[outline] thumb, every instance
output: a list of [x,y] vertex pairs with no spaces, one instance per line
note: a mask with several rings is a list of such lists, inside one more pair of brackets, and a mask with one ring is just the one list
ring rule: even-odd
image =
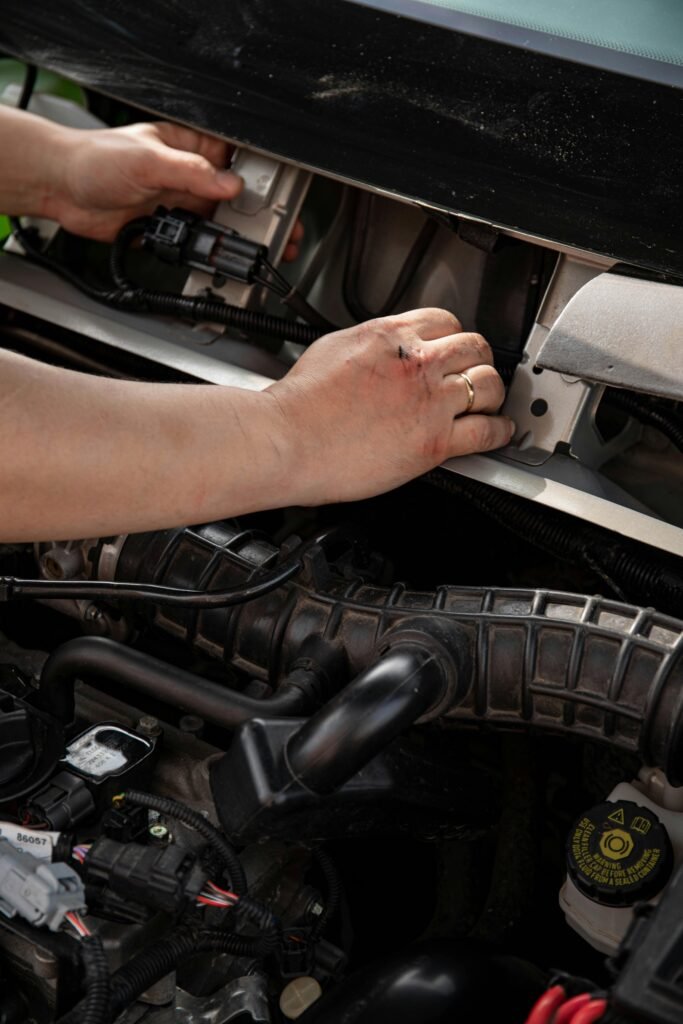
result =
[[244,185],[242,179],[230,170],[217,168],[207,159],[201,155],[160,145],[154,149],[154,158],[150,159],[145,178],[145,183],[148,188],[156,190],[170,190],[189,193],[196,197],[214,201],[231,199],[238,195]]

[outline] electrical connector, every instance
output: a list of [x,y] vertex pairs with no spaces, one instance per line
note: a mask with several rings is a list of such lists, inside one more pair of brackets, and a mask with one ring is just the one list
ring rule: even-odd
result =
[[121,843],[131,843],[143,837],[147,832],[149,825],[149,817],[148,810],[143,807],[130,807],[112,806],[104,815],[101,822],[101,833],[108,838]]
[[173,845],[161,847],[129,843],[123,844],[107,838],[99,838],[90,848],[84,862],[88,885],[107,887],[121,897],[144,906],[167,911],[178,911],[195,902],[208,878],[208,873],[198,864],[196,854]]
[[61,927],[67,913],[85,911],[86,903],[83,882],[77,873],[66,863],[49,863],[16,849],[6,839],[0,838],[0,912],[11,918],[18,915],[33,925],[56,931]]
[[103,814],[110,809],[113,796],[126,786],[144,784],[151,773],[158,748],[156,737],[147,737],[110,721],[90,726],[70,742],[61,761],[63,768],[41,790],[34,792],[22,807],[29,821],[42,823],[55,830],[71,830],[77,824],[98,813]]
[[45,823],[51,828],[57,830],[71,829],[95,810],[95,802],[85,782],[80,778],[64,770],[53,777],[43,790],[33,794],[24,809],[32,820]]
[[153,216],[143,238],[143,246],[153,251],[157,257],[168,263],[195,268],[209,274],[251,284],[259,275],[268,256],[268,250],[266,246],[253,242],[224,226],[204,219],[186,210],[175,208],[169,212],[165,207],[159,207]]

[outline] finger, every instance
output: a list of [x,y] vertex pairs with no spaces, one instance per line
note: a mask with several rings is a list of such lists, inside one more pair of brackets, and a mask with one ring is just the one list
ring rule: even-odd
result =
[[207,159],[201,155],[160,145],[151,150],[142,173],[144,185],[151,189],[185,192],[196,197],[215,201],[231,199],[238,195],[243,185],[242,179],[231,170],[219,170]]
[[151,126],[157,139],[167,146],[179,150],[198,154],[203,156],[218,168],[225,168],[233,148],[224,140],[205,134],[184,126],[165,122],[153,122]]
[[180,207],[209,219],[214,214],[216,207],[216,201],[197,197],[185,192],[171,191],[164,191],[157,194],[153,202],[149,204],[151,213],[161,204],[169,209]]
[[285,248],[282,259],[286,262],[293,262],[298,258],[299,252],[299,247],[295,243],[289,242]]
[[456,456],[492,450],[505,446],[511,439],[515,429],[515,424],[507,416],[491,416],[475,414],[454,419],[451,432],[450,455]]
[[304,228],[303,223],[299,220],[297,220],[291,233],[289,241],[292,243],[300,242],[303,238],[304,234]]
[[461,324],[454,314],[446,310],[438,308],[423,308],[421,309],[413,310],[385,318],[388,324],[398,327],[406,327],[412,329],[423,341],[431,341],[455,334],[462,330]]
[[472,367],[484,364],[493,366],[493,354],[491,348],[483,337],[477,333],[463,332],[443,338],[438,340],[438,352],[441,368],[444,376],[459,373]]
[[500,376],[493,366],[487,365],[478,365],[470,368],[465,372],[470,382],[473,394],[472,404],[469,408],[470,390],[466,380],[462,373],[450,374],[444,377],[444,386],[454,394],[454,416],[465,412],[482,413],[496,413],[501,406],[505,398],[505,390],[503,382]]

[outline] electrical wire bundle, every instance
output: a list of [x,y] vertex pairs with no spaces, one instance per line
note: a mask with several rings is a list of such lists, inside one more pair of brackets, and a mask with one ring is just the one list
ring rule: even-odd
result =
[[92,933],[81,917],[76,911],[66,913],[65,918],[75,931],[79,938],[84,938],[90,936]]
[[278,296],[282,302],[309,323],[327,332],[333,331],[337,329],[334,325],[323,317],[310,305],[296,288],[292,286],[276,268],[271,264],[267,258],[262,258],[261,263],[266,274],[255,274],[253,280],[265,287]]
[[[324,333],[336,329],[309,305],[300,293],[268,262],[264,261],[265,277],[254,278],[258,283],[272,291],[307,323],[299,323],[258,311],[230,305],[218,299],[201,296],[185,296],[177,293],[153,291],[138,287],[126,279],[114,275],[115,287],[98,287],[87,282],[80,275],[47,252],[36,228],[25,227],[16,216],[9,219],[14,233],[29,260],[55,273],[93,300],[109,306],[131,312],[175,316],[199,322],[217,323],[246,332],[309,345]],[[112,249],[112,264],[115,265],[117,245],[120,253],[122,242],[127,245],[133,234],[143,231],[148,218],[139,218],[123,228]],[[17,109],[27,109],[35,86],[38,69],[29,64]]]
[[536,1001],[524,1024],[592,1024],[602,1019],[608,1007],[607,1001],[603,994],[585,991],[570,995],[564,985],[557,984],[552,986]]
[[209,880],[206,887],[197,898],[197,904],[227,909],[233,907],[239,902],[240,898],[236,893],[221,888]]

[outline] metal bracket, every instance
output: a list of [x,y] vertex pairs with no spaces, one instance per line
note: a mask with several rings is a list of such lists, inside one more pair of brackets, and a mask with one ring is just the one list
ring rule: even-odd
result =
[[[312,179],[311,173],[242,147],[232,161],[232,170],[243,178],[244,186],[240,194],[233,201],[220,203],[212,220],[232,229],[254,242],[267,246],[271,263],[277,264],[281,258],[295,224]],[[264,303],[267,292],[261,287],[228,280],[221,288],[212,290],[230,304],[248,308],[260,308]],[[211,286],[211,276],[196,270],[188,277],[183,294],[197,294]]]
[[537,354],[538,366],[560,374],[581,373],[581,377],[608,385],[683,401],[683,287],[616,274],[601,274],[588,282],[573,296],[543,341]]
[[565,255],[560,258],[527,343],[522,361],[516,369],[504,410],[518,424],[513,444],[504,451],[505,458],[533,466],[544,465],[556,451],[577,459],[584,465],[596,469],[637,440],[641,427],[630,421],[619,435],[606,442],[595,424],[595,417],[605,386],[593,380],[580,359],[573,360],[571,372],[556,362],[550,368],[543,356],[571,307],[584,292],[604,277],[605,265]]

